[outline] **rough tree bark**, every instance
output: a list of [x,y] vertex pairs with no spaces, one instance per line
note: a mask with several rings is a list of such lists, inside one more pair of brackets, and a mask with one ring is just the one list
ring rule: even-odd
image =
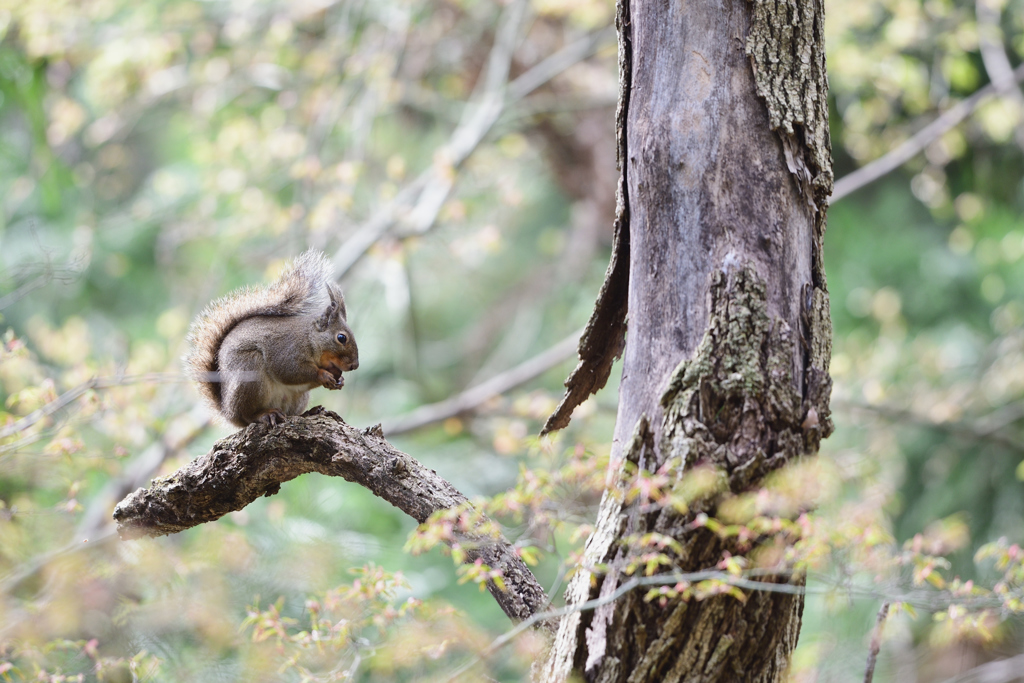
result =
[[[622,463],[616,490],[607,491],[584,559],[584,569],[603,564],[607,571],[579,571],[567,589],[567,602],[574,605],[615,591],[628,553],[621,539],[653,531],[674,536],[683,546],[675,567],[687,572],[713,567],[731,547],[708,530],[689,526],[697,511],[715,514],[713,501],[683,516],[671,510],[644,513],[622,502],[628,462],[648,472],[665,467],[676,477],[698,463],[721,469],[734,493],[756,488],[767,473],[804,454],[814,453],[832,428],[829,412],[831,329],[821,251],[825,212],[832,183],[821,0],[723,0],[718,3],[688,3],[681,0],[619,0],[617,12],[620,46],[619,162],[621,166],[615,252],[564,401],[545,429],[564,427],[572,408],[605,383],[612,359],[622,351],[621,327],[628,309],[628,332],[612,461]],[[800,630],[801,595],[755,592],[743,603],[728,597],[656,606],[634,591],[615,603],[565,617],[539,679],[558,682],[580,673],[588,681],[779,681],[783,677]]]

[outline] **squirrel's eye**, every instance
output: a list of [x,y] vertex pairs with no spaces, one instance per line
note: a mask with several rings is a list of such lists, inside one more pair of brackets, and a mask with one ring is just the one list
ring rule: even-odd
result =
[[337,341],[341,344],[346,344],[348,340],[347,336],[343,333],[339,333],[337,336]]

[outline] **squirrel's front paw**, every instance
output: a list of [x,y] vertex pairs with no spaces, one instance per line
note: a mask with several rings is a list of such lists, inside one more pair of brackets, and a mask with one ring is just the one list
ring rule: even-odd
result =
[[260,414],[257,418],[257,420],[271,426],[276,426],[284,423],[287,419],[286,415],[281,411],[277,409],[270,409]]
[[344,379],[340,370],[336,370],[337,376],[331,371],[334,369],[318,368],[318,377],[323,387],[334,390],[341,389],[344,385]]

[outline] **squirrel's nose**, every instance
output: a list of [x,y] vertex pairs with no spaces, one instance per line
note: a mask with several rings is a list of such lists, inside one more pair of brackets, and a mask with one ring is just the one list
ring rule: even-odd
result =
[[358,359],[357,359],[350,362],[348,370],[351,371],[358,369],[359,365]]

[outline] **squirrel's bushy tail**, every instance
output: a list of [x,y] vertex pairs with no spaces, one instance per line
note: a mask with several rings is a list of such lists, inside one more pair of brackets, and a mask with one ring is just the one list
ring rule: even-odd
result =
[[241,322],[254,316],[274,316],[279,317],[314,314],[329,302],[328,286],[332,285],[333,266],[323,253],[315,249],[309,249],[294,260],[274,283],[264,286],[250,286],[235,291],[209,304],[193,322],[187,338],[191,348],[184,360],[187,374],[196,382],[204,399],[219,413],[221,408],[221,384],[218,359],[223,340]]

